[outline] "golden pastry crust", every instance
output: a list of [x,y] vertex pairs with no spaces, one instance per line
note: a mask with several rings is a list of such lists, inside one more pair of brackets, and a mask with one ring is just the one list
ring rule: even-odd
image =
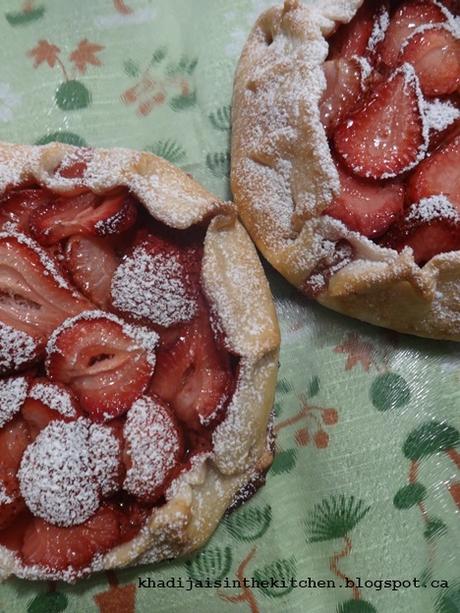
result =
[[[297,0],[286,0],[283,6],[270,9],[260,16],[249,36],[238,66],[234,85],[232,155],[232,188],[243,223],[261,251],[274,267],[292,283],[307,294],[314,293],[319,302],[337,311],[371,323],[405,333],[441,339],[460,340],[460,252],[437,255],[421,269],[416,265],[410,248],[401,253],[380,247],[359,233],[350,231],[341,222],[321,215],[340,188],[338,175],[332,159],[325,131],[320,121],[319,102],[327,84],[321,67],[328,54],[327,38],[343,23],[349,22],[361,5],[363,0],[331,0],[306,6]],[[347,240],[354,250],[348,264],[334,270],[334,245]],[[312,292],[312,282],[316,282],[318,291]],[[329,264],[327,277],[321,276]]]
[[[212,452],[196,456],[190,469],[172,483],[166,495],[166,504],[152,512],[150,519],[133,540],[117,547],[95,561],[84,573],[173,558],[196,549],[210,537],[226,509],[231,505],[240,490],[271,466],[271,453],[267,442],[278,367],[279,329],[269,287],[255,249],[246,232],[238,221],[232,204],[220,202],[186,174],[165,161],[151,154],[125,149],[94,149],[82,184],[97,192],[103,192],[117,186],[127,185],[153,217],[171,227],[183,229],[205,220],[210,220],[205,239],[202,273],[202,285],[211,306],[217,315],[225,332],[228,349],[241,356],[240,371],[235,392],[223,421],[214,432],[214,448]],[[81,180],[56,177],[52,171],[64,160],[71,162],[78,148],[57,143],[39,147],[1,143],[0,148],[0,194],[12,185],[33,179],[55,191],[67,192]],[[13,575],[34,579],[56,579],[56,574],[38,569],[24,568],[12,552],[0,546],[0,579]],[[59,579],[75,581],[75,574],[64,576],[60,572]]]

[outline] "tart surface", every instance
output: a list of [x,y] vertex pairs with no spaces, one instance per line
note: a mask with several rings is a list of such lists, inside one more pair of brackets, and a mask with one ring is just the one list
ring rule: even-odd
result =
[[271,462],[269,423],[276,379],[279,334],[270,292],[255,251],[230,204],[219,202],[181,171],[153,155],[127,150],[80,149],[56,143],[40,147],[0,144],[0,152],[0,484],[0,571],[3,578],[11,574],[26,578],[74,580],[99,570],[176,557],[200,546],[211,535],[221,517],[246,486],[264,474]]
[[319,2],[308,5],[290,0],[260,16],[250,35],[238,65],[234,89],[232,153],[232,189],[244,224],[266,258],[303,293],[338,311],[378,325],[421,336],[460,340],[460,216],[459,201],[460,135],[460,21],[458,3],[433,0]]

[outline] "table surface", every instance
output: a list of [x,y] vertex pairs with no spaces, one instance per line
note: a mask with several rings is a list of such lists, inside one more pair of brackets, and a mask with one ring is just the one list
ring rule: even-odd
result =
[[[181,611],[348,613],[455,613],[460,611],[459,538],[460,485],[459,466],[460,353],[457,344],[425,341],[381,330],[335,314],[304,299],[266,265],[282,328],[281,368],[276,401],[277,456],[264,487],[248,503],[224,520],[206,547],[190,560],[99,575],[72,586],[11,580],[0,586],[0,611],[29,613],[115,611],[120,613]],[[230,198],[228,182],[231,90],[235,64],[251,24],[269,2],[262,0],[3,0],[0,10],[2,57],[0,72],[0,139],[23,143],[44,143],[54,139],[95,146],[122,146],[150,150],[180,166],[220,197]],[[196,587],[187,591],[188,581],[204,581],[208,577],[214,580],[257,579],[259,585],[236,588]],[[411,581],[415,578],[429,587],[384,587],[378,581]],[[157,582],[156,587],[138,587],[139,578]],[[345,589],[347,577],[364,585]],[[161,587],[161,582],[174,579],[177,587]]]

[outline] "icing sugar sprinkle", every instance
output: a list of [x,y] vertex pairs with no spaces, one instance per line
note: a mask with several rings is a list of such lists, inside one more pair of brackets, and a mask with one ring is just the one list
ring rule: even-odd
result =
[[157,487],[162,484],[168,472],[175,465],[175,457],[179,448],[179,442],[177,433],[174,423],[166,410],[151,398],[144,396],[135,402],[128,413],[124,429],[124,435],[129,447],[129,454],[132,465],[127,472],[123,486],[126,491],[139,496],[149,496]]
[[38,382],[33,385],[28,395],[33,399],[40,401],[51,409],[56,411],[66,417],[76,417],[77,414],[75,408],[71,394],[61,386],[51,383],[42,383]]
[[92,516],[100,505],[100,493],[107,485],[105,474],[106,469],[113,466],[113,454],[119,451],[115,441],[114,447],[109,450],[109,444],[114,442],[114,437],[111,432],[101,434],[100,430],[105,427],[92,423],[89,419],[81,418],[73,422],[53,421],[42,431],[24,453],[18,473],[21,492],[28,507],[34,515],[60,526],[69,526],[81,524]]
[[109,428],[94,423],[90,429],[90,443],[92,451],[93,468],[95,477],[101,489],[102,496],[107,496],[115,492],[118,488],[119,461],[121,449],[121,445],[119,440],[112,432]]
[[6,379],[0,380],[0,427],[2,427],[13,418],[15,414],[19,411],[26,398],[28,390],[28,383],[25,377],[14,377]]
[[14,370],[29,362],[35,357],[38,347],[34,338],[25,332],[14,328],[0,321],[0,372]]
[[409,208],[409,212],[407,218],[408,221],[418,221],[427,222],[441,218],[447,220],[458,221],[460,220],[460,216],[457,210],[450,202],[446,196],[442,195],[437,195],[422,199],[419,203],[414,204]]
[[368,50],[374,51],[377,46],[380,42],[384,40],[386,32],[388,28],[390,23],[390,19],[388,11],[384,8],[380,13],[377,19],[375,20],[373,28],[368,44]]
[[114,306],[120,310],[125,311],[138,318],[145,318],[158,325],[169,326],[192,319],[197,309],[196,301],[190,296],[186,286],[183,281],[187,277],[184,268],[178,257],[160,253],[151,255],[144,247],[140,246],[130,255],[125,258],[119,266],[114,274],[112,282],[112,297]]

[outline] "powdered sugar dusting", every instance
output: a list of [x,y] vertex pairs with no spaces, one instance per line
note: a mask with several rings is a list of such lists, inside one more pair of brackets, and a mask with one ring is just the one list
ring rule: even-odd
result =
[[439,219],[444,219],[452,221],[460,221],[460,216],[457,210],[450,202],[446,196],[442,195],[436,195],[420,200],[420,202],[412,205],[409,209],[407,219],[408,221],[427,222]]
[[145,247],[141,246],[136,248],[131,255],[126,256],[113,275],[112,284],[112,298],[114,307],[137,318],[144,318],[156,324],[167,327],[177,323],[188,321],[193,318],[197,310],[196,300],[191,296],[185,283],[187,276],[183,265],[178,257],[171,254],[150,254]]
[[24,147],[2,146],[0,153],[0,193],[6,190],[8,187],[19,184],[26,176],[25,168],[33,166],[40,157],[40,152],[38,148],[34,149]]
[[438,99],[432,101],[426,100],[424,106],[424,116],[430,131],[442,131],[444,130],[460,117],[460,110],[448,101],[443,101]]
[[22,331],[14,328],[0,321],[0,372],[5,372],[17,369],[33,360],[36,356],[38,349],[37,343],[33,337]]
[[0,380],[0,427],[2,427],[13,418],[15,414],[19,412],[26,398],[28,389],[28,383],[26,377],[12,377],[10,378]]
[[448,27],[451,32],[456,38],[460,38],[460,16],[454,16],[446,6],[441,2],[437,0],[432,0],[435,5],[439,8],[446,18],[446,23]]
[[176,428],[168,412],[151,398],[144,396],[135,402],[128,413],[124,429],[124,435],[129,447],[128,453],[132,464],[127,472],[123,486],[126,491],[137,496],[148,496],[163,483],[169,472],[175,465],[175,458],[179,449],[179,443]]
[[84,419],[80,419],[74,422],[53,421],[42,431],[24,453],[18,473],[21,492],[28,507],[34,515],[60,526],[70,526],[82,523],[94,514],[99,506],[99,493],[91,462],[91,451],[88,440],[91,421]]
[[48,383],[37,382],[32,385],[29,395],[32,399],[37,400],[41,402],[51,409],[56,411],[65,417],[73,418],[77,415],[72,397],[69,391],[59,385],[54,384],[50,382]]
[[373,29],[367,46],[368,50],[372,52],[376,49],[377,45],[383,41],[385,37],[385,35],[390,23],[390,19],[388,11],[385,7],[380,12],[376,19],[374,23]]
[[96,424],[92,424],[89,435],[90,435],[89,441],[91,452],[92,464],[95,478],[101,490],[102,496],[107,496],[117,491],[118,487],[118,478],[120,463],[121,446],[119,440],[112,432],[109,427]]
[[109,428],[92,422],[88,419],[80,418],[73,422],[53,421],[42,431],[24,453],[18,474],[21,492],[28,507],[34,515],[59,526],[69,526],[81,524],[92,516],[100,505],[100,494],[107,495],[116,490],[119,465],[120,444]]

